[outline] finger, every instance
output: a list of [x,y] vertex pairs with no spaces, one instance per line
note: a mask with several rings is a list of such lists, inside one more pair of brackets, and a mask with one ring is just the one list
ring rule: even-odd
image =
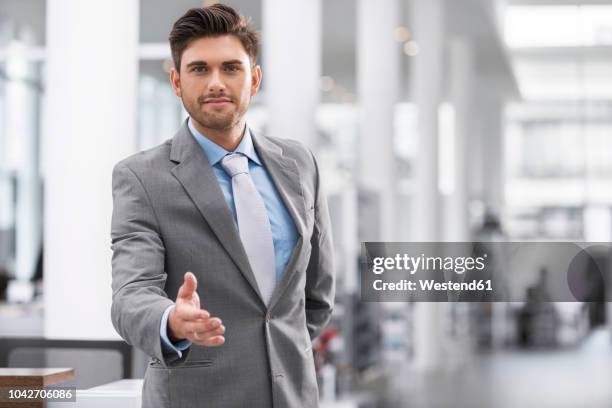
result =
[[204,340],[195,340],[191,339],[192,343],[203,346],[212,347],[219,346],[225,343],[225,337],[223,336],[213,336],[215,337],[208,338]]
[[195,301],[195,307],[197,307],[199,309],[201,307],[200,303],[200,299],[198,294],[196,290],[193,295],[192,300]]
[[209,312],[203,309],[199,309],[192,307],[184,306],[186,307],[177,307],[176,310],[177,317],[184,321],[189,322],[207,321],[210,320],[210,316]]
[[206,341],[204,345],[211,347],[223,345],[225,341],[225,337],[223,336],[216,336],[211,338],[210,338]]
[[207,319],[185,322],[185,328],[187,332],[196,332],[202,334],[212,330],[216,329],[222,325],[221,319],[216,318],[211,318]]
[[195,334],[198,339],[204,339],[212,337],[219,335],[223,335],[225,332],[225,326],[222,325],[218,327],[210,330],[202,331],[198,331],[198,329],[194,330],[194,336]]
[[177,296],[177,300],[181,299],[189,301],[191,300],[196,290],[197,286],[197,281],[194,274],[190,272],[186,272],[184,276],[184,281],[179,290]]
[[202,329],[196,327],[191,331],[187,329],[188,336],[187,336],[190,340],[198,342],[205,342],[214,337],[219,336],[224,336],[226,329],[224,325],[221,325],[217,327],[209,330],[202,331]]

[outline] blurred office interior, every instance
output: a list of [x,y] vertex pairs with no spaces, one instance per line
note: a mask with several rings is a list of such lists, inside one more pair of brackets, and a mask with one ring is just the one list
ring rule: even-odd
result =
[[[265,80],[248,113],[248,125],[269,135],[300,140],[314,151],[321,166],[332,218],[338,285],[333,321],[313,345],[323,407],[605,407],[612,405],[612,319],[605,302],[529,302],[528,293],[539,282],[506,282],[525,296],[523,302],[469,303],[361,303],[358,277],[361,241],[612,241],[612,0],[224,0],[250,17],[264,38],[260,61]],[[148,357],[123,346],[110,321],[110,258],[111,170],[114,163],[136,151],[149,148],[170,139],[187,115],[169,85],[170,54],[167,38],[173,22],[189,8],[214,3],[191,0],[111,0],[100,2],[73,0],[0,0],[0,367],[77,367],[76,385],[85,394],[88,389],[128,377],[142,378]]]

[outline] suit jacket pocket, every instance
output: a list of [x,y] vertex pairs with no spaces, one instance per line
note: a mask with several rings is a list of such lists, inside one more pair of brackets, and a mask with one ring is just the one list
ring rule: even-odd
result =
[[[179,369],[183,368],[202,367],[207,367],[213,365],[213,360],[188,360],[180,364],[173,366],[169,366],[168,369]],[[166,369],[159,360],[155,359],[149,363],[149,367],[153,369]]]
[[185,363],[178,367],[176,368],[187,368],[204,367],[208,367],[213,365],[213,361],[211,360],[195,360],[193,361],[185,361]]

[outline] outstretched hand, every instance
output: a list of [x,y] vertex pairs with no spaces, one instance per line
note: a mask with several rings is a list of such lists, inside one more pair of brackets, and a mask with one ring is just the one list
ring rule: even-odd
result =
[[215,317],[211,317],[208,311],[201,309],[199,297],[197,293],[197,281],[193,273],[187,272],[184,276],[184,281],[179,289],[175,305],[169,316],[168,325],[168,332],[170,340],[174,342],[187,339],[195,344],[206,346],[217,346],[222,345],[225,341],[224,335],[225,329],[220,319]]

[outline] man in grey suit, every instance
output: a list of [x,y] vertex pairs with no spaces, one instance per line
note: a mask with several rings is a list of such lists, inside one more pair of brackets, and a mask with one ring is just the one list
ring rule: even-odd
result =
[[330,320],[334,297],[333,256],[329,216],[326,201],[321,189],[320,173],[313,155],[298,142],[256,135],[246,125],[244,115],[261,82],[261,68],[257,65],[258,37],[243,17],[227,6],[218,5],[190,10],[175,23],[169,38],[175,67],[171,72],[171,83],[190,116],[171,141],[125,159],[115,166],[113,177],[112,261],[113,277],[112,321],[117,331],[127,341],[152,357],[144,377],[143,407],[318,407],[318,393],[311,341]]

